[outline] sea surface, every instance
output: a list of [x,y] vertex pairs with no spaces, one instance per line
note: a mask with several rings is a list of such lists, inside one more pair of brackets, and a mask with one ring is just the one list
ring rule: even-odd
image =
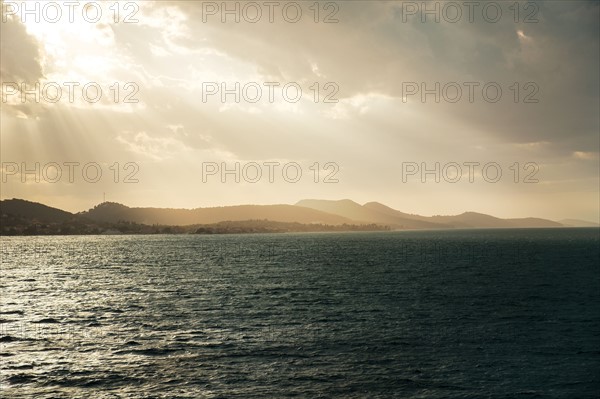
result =
[[600,294],[599,229],[584,229],[459,230],[370,233],[277,234],[208,236],[192,235],[45,237],[1,237],[0,285],[0,398],[539,398],[600,398]]

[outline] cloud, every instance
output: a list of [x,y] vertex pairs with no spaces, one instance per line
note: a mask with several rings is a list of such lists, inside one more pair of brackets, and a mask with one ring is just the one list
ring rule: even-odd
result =
[[[203,2],[171,1],[167,2],[141,2],[136,24],[115,24],[105,21],[95,26],[28,26],[32,37],[17,18],[2,25],[2,79],[99,81],[107,92],[114,81],[137,83],[139,104],[114,103],[110,96],[95,104],[16,104],[2,108],[2,156],[14,159],[45,158],[143,162],[143,170],[172,186],[176,174],[184,174],[203,161],[239,160],[258,161],[277,159],[338,163],[343,174],[340,185],[314,187],[313,197],[322,190],[332,196],[347,197],[352,193],[365,193],[364,201],[404,198],[405,191],[414,190],[415,206],[422,206],[417,195],[441,191],[397,185],[402,161],[496,161],[508,165],[532,161],[541,164],[545,181],[557,182],[553,189],[566,191],[597,178],[598,118],[599,3],[595,2],[538,2],[538,23],[514,23],[511,13],[499,22],[422,23],[418,16],[404,23],[401,1],[337,1],[339,23],[315,23],[309,2],[300,2],[305,15],[298,23],[288,23],[277,13],[275,21],[221,23],[219,14],[203,22]],[[219,95],[204,103],[203,82],[246,83],[295,82],[302,86],[303,98],[293,105],[282,100],[221,104]],[[407,82],[430,88],[456,82],[463,90],[463,98],[456,103],[432,100],[436,96],[406,95]],[[281,193],[299,198],[306,192],[294,193],[294,187],[276,186],[231,194],[278,201]],[[313,87],[319,83],[321,101],[328,92],[322,89],[328,81],[337,84],[336,103],[313,102]],[[495,82],[503,89],[501,101],[494,103],[483,100],[481,87],[488,82]],[[489,195],[490,187],[478,187],[467,195],[475,200]],[[468,102],[465,82],[477,82],[475,102]],[[181,190],[197,189],[188,185],[173,188],[174,197]],[[189,206],[198,205],[190,193],[189,198]],[[524,103],[527,95],[539,102]],[[321,9],[321,21],[330,10]],[[466,197],[457,191],[452,198]]]
[[[0,81],[7,82],[18,82],[25,81],[34,83],[43,77],[43,71],[40,62],[41,53],[39,45],[35,38],[27,33],[25,25],[17,18],[10,16],[0,24],[0,55]],[[3,2],[0,2],[0,6],[4,6]]]
[[[218,16],[212,16],[204,24],[202,2],[170,2],[169,7],[177,6],[186,14],[185,23],[189,35],[178,43],[194,51],[210,47],[234,59],[254,65],[263,79],[300,82],[306,90],[314,81],[334,81],[340,86],[338,98],[349,99],[369,93],[398,98],[404,95],[403,85],[408,82],[425,83],[428,88],[434,87],[435,82],[450,83],[479,82],[474,103],[467,102],[465,91],[459,104],[419,104],[418,112],[461,121],[486,134],[507,140],[527,142],[560,140],[567,154],[577,146],[594,144],[599,125],[593,111],[600,106],[597,91],[591,90],[598,87],[598,19],[599,4],[591,2],[571,2],[567,8],[558,2],[539,3],[538,23],[515,23],[510,16],[495,24],[478,20],[474,23],[422,23],[417,17],[403,23],[400,2],[339,2],[339,24],[315,24],[311,18],[304,18],[294,25],[280,19],[271,24],[265,17],[257,23],[221,23]],[[482,87],[488,82],[496,82],[503,90],[500,102],[492,104],[484,100]],[[537,99],[539,103],[524,103],[525,99]]]
[[576,159],[587,160],[598,160],[599,158],[599,152],[580,151],[576,151],[572,154]]

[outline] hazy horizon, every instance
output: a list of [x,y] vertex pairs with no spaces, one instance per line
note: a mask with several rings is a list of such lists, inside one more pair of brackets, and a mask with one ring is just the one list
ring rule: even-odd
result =
[[[122,205],[128,208],[133,209],[180,210],[190,211],[202,209],[227,208],[254,206],[262,206],[267,207],[271,206],[290,205],[318,209],[302,203],[306,201],[328,202],[332,204],[343,205],[340,203],[349,201],[363,208],[366,204],[378,204],[383,205],[397,211],[410,214],[377,201],[370,201],[363,203],[359,203],[347,198],[334,200],[314,199],[305,198],[293,203],[278,203],[248,204],[242,203],[236,204],[186,208],[176,207],[131,206],[127,204],[108,200],[102,201],[87,208],[76,210],[70,210],[61,208],[45,203],[41,204],[48,206],[75,214],[87,212],[105,204],[113,204]],[[509,217],[503,218],[493,214],[482,214],[502,219],[523,219],[528,218],[549,220],[558,222],[588,222],[600,225],[600,220],[589,220],[573,218],[565,218],[558,220],[540,218],[534,215],[519,217]],[[469,213],[480,213],[467,210],[458,214],[411,214],[415,216],[430,218],[440,216],[444,217],[449,216],[458,216]],[[349,214],[345,217],[348,217],[350,222],[367,223],[373,221],[363,220],[358,214]],[[339,216],[340,209],[322,210],[334,216]],[[13,198],[1,200],[23,200],[28,201],[27,199]],[[266,219],[278,219],[269,217]],[[572,227],[567,224],[566,227]],[[223,220],[228,219],[226,216]],[[248,218],[253,220],[253,217]]]
[[99,201],[83,208],[64,208],[54,204],[46,202],[40,202],[25,198],[7,197],[0,200],[18,199],[38,203],[73,213],[77,213],[86,211],[104,203],[114,203],[126,206],[130,208],[185,209],[211,208],[241,206],[259,206],[282,205],[295,205],[303,200],[310,199],[330,201],[338,201],[349,200],[355,202],[361,206],[371,202],[376,202],[405,213],[429,217],[434,216],[452,216],[470,212],[486,214],[500,218],[540,218],[557,221],[561,220],[572,219],[600,223],[600,218],[596,220],[592,219],[582,219],[568,216],[560,219],[553,219],[535,215],[536,214],[522,215],[515,215],[499,216],[493,213],[480,212],[469,209],[465,209],[456,213],[447,214],[437,213],[420,213],[408,211],[402,208],[397,208],[381,201],[374,201],[357,202],[350,198],[300,198],[296,201],[286,202],[243,203],[243,202],[236,203],[220,204],[197,206],[180,206],[176,207],[167,205],[156,206],[140,204],[136,205],[109,199]]

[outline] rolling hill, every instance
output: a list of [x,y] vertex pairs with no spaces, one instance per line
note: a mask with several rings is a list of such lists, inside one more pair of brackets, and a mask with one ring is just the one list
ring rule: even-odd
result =
[[317,209],[322,211],[336,214],[365,223],[385,223],[394,228],[403,229],[461,228],[504,228],[549,227],[562,227],[561,223],[539,218],[525,218],[503,219],[489,215],[473,212],[466,212],[460,215],[428,217],[404,213],[376,202],[370,202],[362,205],[350,200],[331,201],[325,200],[302,200],[295,205]]
[[438,228],[445,228],[449,226],[443,224],[425,220],[425,218],[414,215],[410,215],[400,212],[381,204],[374,202],[362,205],[350,200],[346,199],[337,201],[317,200],[303,200],[296,203],[296,206],[310,208],[337,215],[363,223],[379,223],[386,224],[399,229],[415,229]]
[[44,222],[64,222],[72,219],[76,216],[72,213],[38,203],[19,199],[12,199],[0,201],[0,214],[12,215],[18,217],[33,219]]
[[[244,229],[246,225],[262,229],[284,229],[280,226],[276,228],[267,224],[278,223],[330,226],[330,230],[339,230],[337,226],[353,227],[371,225],[370,229],[437,229],[460,228],[517,228],[560,227],[593,227],[599,224],[573,219],[565,220],[561,223],[539,218],[516,218],[504,219],[481,213],[467,212],[458,215],[440,216],[426,216],[404,213],[377,202],[371,202],[361,205],[351,200],[327,200],[305,199],[293,205],[245,205],[187,209],[128,207],[122,204],[107,202],[98,205],[86,211],[75,214],[41,204],[20,199],[0,200],[0,211],[4,226],[19,225],[22,230],[28,226],[40,223],[52,223],[65,225],[58,230],[62,231],[74,226],[76,230],[85,226],[86,231],[109,229],[115,225],[134,224],[139,231],[150,231],[149,226],[206,226],[226,222],[235,222],[235,229]],[[212,228],[224,230],[235,230],[230,226],[225,228],[221,225]],[[292,225],[285,228],[297,228]],[[303,226],[300,231],[306,231]]]
[[289,205],[247,205],[220,207],[188,209],[152,208],[130,208],[120,204],[112,203],[103,203],[85,212],[78,214],[92,220],[103,222],[110,222],[127,221],[144,224],[179,225],[210,224],[225,221],[260,220],[267,220],[279,222],[294,222],[306,224],[323,224],[336,225],[356,223],[349,219],[339,215],[328,213],[313,209]]

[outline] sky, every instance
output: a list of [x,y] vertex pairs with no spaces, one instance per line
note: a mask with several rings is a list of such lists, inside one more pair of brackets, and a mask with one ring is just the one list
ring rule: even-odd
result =
[[3,93],[0,114],[1,199],[21,198],[72,211],[84,211],[105,200],[133,206],[188,208],[245,204],[294,203],[302,199],[351,199],[360,203],[377,201],[404,212],[426,215],[446,215],[472,211],[503,217],[575,218],[598,221],[600,217],[599,29],[600,3],[594,1],[500,2],[465,2],[355,1],[240,2],[158,1],[35,2],[3,1],[0,43],[0,81]]

